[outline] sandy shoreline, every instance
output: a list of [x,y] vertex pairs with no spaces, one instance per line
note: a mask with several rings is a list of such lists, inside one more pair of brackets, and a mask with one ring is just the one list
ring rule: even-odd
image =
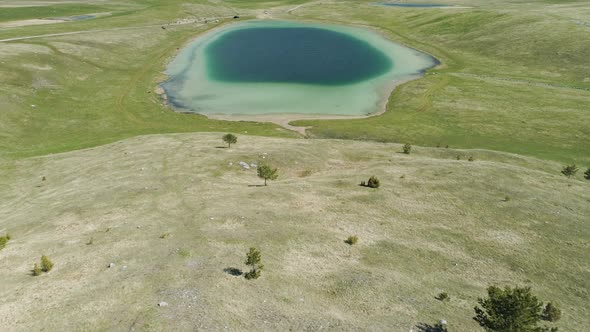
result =
[[306,136],[306,130],[312,127],[303,127],[291,125],[289,122],[301,120],[326,120],[349,119],[362,119],[381,115],[385,113],[389,102],[389,98],[398,86],[417,79],[422,78],[425,74],[421,74],[394,81],[383,88],[384,92],[384,96],[380,101],[378,107],[378,111],[365,115],[347,115],[325,114],[310,114],[300,113],[284,114],[280,113],[274,114],[219,114],[194,112],[187,110],[178,109],[168,102],[168,98],[165,91],[162,87],[158,86],[155,91],[162,99],[165,105],[173,111],[188,114],[197,114],[205,116],[210,119],[230,121],[266,122],[276,124],[282,127],[296,132]]

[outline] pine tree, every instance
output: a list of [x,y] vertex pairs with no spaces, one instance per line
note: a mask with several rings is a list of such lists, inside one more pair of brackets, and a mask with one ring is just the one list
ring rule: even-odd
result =
[[247,258],[245,262],[246,265],[250,266],[250,271],[245,274],[245,278],[250,280],[251,279],[256,279],[259,277],[264,266],[261,262],[261,255],[260,251],[253,247],[252,246],[247,254]]
[[529,287],[522,288],[516,287],[517,288],[505,287],[503,290],[495,286],[491,286],[487,289],[488,295],[486,299],[478,298],[478,305],[474,309],[476,314],[473,319],[479,323],[486,331],[493,332],[529,332],[556,331],[556,328],[549,328],[537,326],[542,318],[543,303],[533,296]]

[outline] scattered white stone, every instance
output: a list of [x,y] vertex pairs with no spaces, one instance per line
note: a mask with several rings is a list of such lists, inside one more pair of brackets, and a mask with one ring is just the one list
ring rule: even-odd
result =
[[248,170],[250,169],[250,165],[248,163],[241,161],[239,163],[240,167],[241,165],[243,169]]
[[253,163],[249,165],[253,168],[257,168],[257,164],[255,163]]
[[229,166],[233,166],[233,162],[229,162],[228,165]]
[[108,268],[112,268],[116,265],[114,263],[109,263]]
[[168,306],[168,303],[163,301],[161,302],[159,302],[158,305],[160,307],[164,307]]
[[441,319],[439,323],[442,325],[447,325],[447,321],[443,319],[442,321]]
[[36,108],[36,105],[32,104],[34,105],[31,105],[32,108]]
[[123,266],[123,270],[126,270],[127,268],[127,266]]

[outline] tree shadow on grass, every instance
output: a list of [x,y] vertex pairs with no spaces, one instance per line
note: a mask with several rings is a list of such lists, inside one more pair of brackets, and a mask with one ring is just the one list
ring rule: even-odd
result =
[[265,187],[265,185],[248,185],[248,187]]
[[214,148],[221,149],[226,149],[229,147],[225,146],[217,146]]
[[243,275],[243,273],[240,269],[232,267],[228,267],[223,270],[224,272],[233,276],[239,276]]
[[446,332],[448,331],[446,325],[443,325],[439,323],[432,325],[425,323],[419,323],[416,327],[418,332]]

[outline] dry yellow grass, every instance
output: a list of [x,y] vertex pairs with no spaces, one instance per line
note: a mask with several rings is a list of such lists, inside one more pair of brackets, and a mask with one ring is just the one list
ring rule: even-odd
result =
[[[453,331],[470,331],[479,329],[471,319],[476,300],[489,284],[530,285],[542,300],[558,302],[564,313],[559,325],[564,331],[582,331],[590,325],[588,307],[589,272],[588,254],[590,181],[561,177],[559,164],[525,157],[480,150],[467,151],[414,147],[410,156],[400,153],[402,145],[330,140],[292,140],[241,136],[232,149],[221,149],[221,134],[184,134],[159,136],[143,136],[96,148],[2,163],[0,179],[0,235],[9,232],[13,238],[0,253],[0,324],[6,331],[35,330],[225,330],[366,330],[406,331],[417,324],[447,319]],[[244,269],[245,252],[252,246],[260,248],[265,268],[260,279],[251,282],[223,271],[227,268]],[[254,170],[241,170],[238,161],[255,162],[263,157],[279,168],[279,179],[262,188]],[[30,270],[44,253],[56,264],[51,272],[38,277],[30,277]],[[381,181],[381,188],[374,190],[357,185],[375,174]],[[433,298],[444,290],[453,299],[445,304]],[[342,241],[354,233],[360,241],[352,247]],[[457,154],[476,156],[474,162],[454,160]],[[162,300],[170,306],[157,307]]]

